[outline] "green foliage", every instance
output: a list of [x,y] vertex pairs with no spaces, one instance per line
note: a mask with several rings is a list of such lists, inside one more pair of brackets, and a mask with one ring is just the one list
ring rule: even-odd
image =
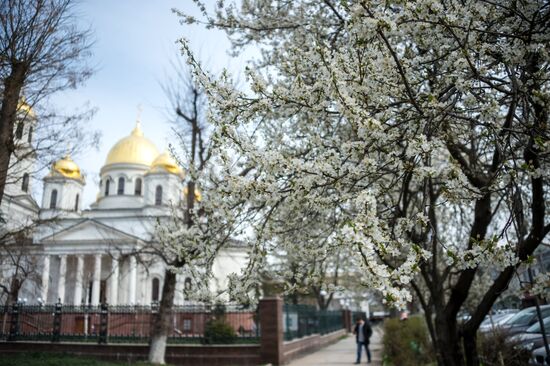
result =
[[384,335],[383,339],[384,351],[384,358],[393,365],[408,366],[427,365],[435,360],[434,354],[425,323],[423,317],[414,316],[405,321],[401,321],[396,318],[386,319],[384,322]]
[[235,331],[231,325],[226,322],[222,317],[218,319],[214,319],[207,322],[205,330],[204,339],[204,344],[231,344],[236,342],[236,336]]
[[528,350],[518,347],[503,333],[498,331],[485,334],[479,334],[478,339],[478,349],[480,361],[482,362],[483,366],[499,366],[503,365],[510,366],[518,366],[527,365],[531,353]]

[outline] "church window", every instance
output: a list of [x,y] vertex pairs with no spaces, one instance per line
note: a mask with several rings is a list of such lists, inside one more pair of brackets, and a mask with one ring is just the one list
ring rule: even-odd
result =
[[110,185],[110,181],[108,178],[105,183],[105,196],[108,196],[109,194]]
[[160,281],[158,278],[154,278],[152,281],[152,302],[157,302],[159,301],[160,287]]
[[24,192],[26,192],[28,191],[29,181],[29,175],[30,174],[26,173],[23,175],[22,182],[22,187],[21,187]]
[[135,182],[135,195],[140,196],[141,196],[142,192],[142,182],[141,178],[137,178]]
[[16,138],[21,139],[23,135],[23,126],[24,128],[23,122],[19,122],[17,125],[15,134],[16,136]]
[[55,189],[53,190],[52,190],[50,198],[50,209],[55,209],[57,204],[57,193],[58,193],[56,189]]
[[118,180],[118,187],[117,194],[119,195],[123,195],[124,193],[125,180],[124,177],[120,177]]
[[192,289],[192,282],[191,278],[187,277],[184,282],[184,287],[185,291],[191,291]]
[[79,194],[76,195],[75,204],[74,211],[78,211],[79,207]]
[[155,205],[161,205],[162,203],[162,185],[161,187],[160,185],[156,187],[155,196]]
[[30,143],[32,142],[32,139],[33,127],[31,126],[30,125],[28,135],[27,142]]

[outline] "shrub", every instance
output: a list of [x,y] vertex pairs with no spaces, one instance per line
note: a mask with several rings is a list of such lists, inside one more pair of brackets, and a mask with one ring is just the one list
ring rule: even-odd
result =
[[480,360],[484,366],[500,366],[504,365],[509,366],[518,366],[527,365],[530,355],[529,351],[518,346],[507,337],[506,334],[500,331],[496,331],[485,334],[478,334],[478,350]]
[[387,319],[384,322],[384,334],[383,338],[384,352],[384,358],[394,365],[405,366],[410,366],[425,365],[434,362],[435,358],[424,319],[418,316],[414,316],[405,321],[401,321],[395,318]]
[[232,326],[226,322],[223,318],[219,319],[214,319],[207,322],[205,329],[204,339],[204,343],[209,344],[229,344],[234,343],[236,339],[236,335],[234,330]]

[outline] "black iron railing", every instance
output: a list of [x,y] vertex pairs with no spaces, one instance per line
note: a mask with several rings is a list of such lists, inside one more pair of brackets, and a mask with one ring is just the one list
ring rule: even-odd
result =
[[[62,342],[70,341],[108,343],[148,343],[158,314],[158,305],[144,306],[110,306],[106,304],[99,306],[78,306],[57,304],[53,305],[30,305],[14,304],[0,309],[0,339],[10,341],[24,340]],[[233,304],[195,304],[175,307],[171,311],[172,325],[168,342],[173,343],[259,343],[258,313],[255,308],[249,308]]]
[[314,334],[326,334],[344,328],[342,311],[336,311],[318,310],[315,306],[305,305],[301,305],[285,304],[283,308],[284,338],[286,341]]

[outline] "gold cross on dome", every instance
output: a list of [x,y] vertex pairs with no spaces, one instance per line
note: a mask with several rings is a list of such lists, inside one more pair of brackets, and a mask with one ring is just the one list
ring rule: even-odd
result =
[[136,120],[139,122],[141,120],[141,116],[143,111],[143,108],[141,103],[139,103],[137,107],[137,116]]

